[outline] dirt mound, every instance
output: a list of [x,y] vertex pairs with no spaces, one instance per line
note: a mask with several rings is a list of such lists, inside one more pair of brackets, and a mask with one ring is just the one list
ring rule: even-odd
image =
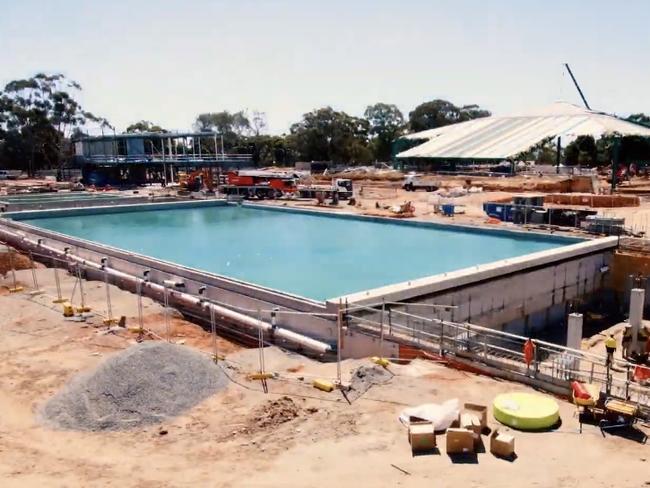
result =
[[56,428],[87,431],[120,430],[153,424],[182,413],[226,385],[227,381],[222,371],[206,356],[182,346],[160,342],[146,342],[131,347],[110,357],[91,372],[74,377],[67,385],[44,405],[40,413],[44,422]]
[[274,428],[280,425],[293,420],[300,416],[301,410],[299,406],[288,396],[283,396],[276,400],[272,400],[267,402],[261,406],[252,413],[250,422],[246,430],[248,433]]
[[6,275],[12,268],[11,264],[13,264],[13,269],[18,270],[31,269],[31,263],[29,257],[19,253],[15,252],[11,252],[11,259],[8,252],[4,249],[0,251],[0,275]]

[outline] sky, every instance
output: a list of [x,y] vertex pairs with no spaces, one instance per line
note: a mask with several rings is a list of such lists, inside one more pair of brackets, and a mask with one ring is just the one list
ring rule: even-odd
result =
[[394,103],[406,114],[423,101],[441,98],[460,104],[476,103],[498,114],[526,111],[559,100],[582,103],[562,64],[569,62],[592,108],[622,115],[650,111],[650,2],[646,0],[616,2],[609,0],[410,0],[327,0],[226,0],[220,1],[114,0],[103,2],[68,0],[0,0],[0,84],[40,72],[61,72],[84,86],[80,97],[85,109],[108,119],[120,131],[135,120],[149,120],[171,130],[188,130],[199,112],[253,110],[266,112],[269,133],[285,133],[304,113],[326,105],[360,117],[367,106],[377,102]]

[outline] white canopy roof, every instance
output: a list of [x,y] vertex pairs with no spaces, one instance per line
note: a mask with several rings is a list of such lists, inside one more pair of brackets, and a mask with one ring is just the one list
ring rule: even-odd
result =
[[615,133],[626,135],[650,136],[650,129],[603,113],[590,110],[565,102],[557,102],[542,109],[526,114],[506,116],[494,116],[482,118],[407,135],[406,139],[428,141],[396,155],[400,158],[433,158],[452,159],[456,158],[475,159],[505,159],[513,157],[529,149],[541,141],[550,137],[560,136],[569,140],[581,135],[591,135],[598,138],[604,134]]

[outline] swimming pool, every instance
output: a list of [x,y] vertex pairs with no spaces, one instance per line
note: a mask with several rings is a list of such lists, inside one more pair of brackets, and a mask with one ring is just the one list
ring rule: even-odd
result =
[[387,221],[309,212],[230,205],[188,208],[19,219],[42,228],[256,284],[316,300],[321,300],[369,289],[576,243],[577,239],[510,232],[493,232],[449,226]]

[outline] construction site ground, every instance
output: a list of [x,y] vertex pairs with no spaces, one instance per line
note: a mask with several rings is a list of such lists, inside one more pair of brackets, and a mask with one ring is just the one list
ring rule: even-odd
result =
[[[329,210],[335,212],[349,212],[373,216],[396,217],[391,208],[411,201],[415,210],[413,219],[489,227],[509,227],[523,229],[519,224],[489,222],[482,205],[487,202],[510,202],[513,196],[527,193],[548,194],[560,192],[567,177],[549,176],[479,177],[431,175],[427,178],[436,183],[445,191],[461,188],[474,188],[473,192],[458,197],[442,196],[435,192],[418,191],[412,192],[402,189],[402,180],[382,180],[360,179],[354,181],[355,189],[355,205],[348,205],[348,201],[342,201],[335,206],[329,204],[319,205],[313,200],[289,200],[263,201],[268,204],[301,208]],[[609,208],[605,207],[594,208],[603,216],[624,218],[626,227],[633,231],[650,233],[650,185],[646,179],[638,179],[621,186],[621,193],[629,193],[639,188],[639,206]],[[435,204],[452,203],[456,205],[456,214],[451,218],[434,212]],[[547,206],[577,209],[595,210],[587,205],[559,205],[551,204]],[[563,232],[576,233],[574,229],[564,227]],[[607,188],[607,182],[603,180],[599,183],[601,188]],[[644,193],[647,186],[648,194]]]
[[[380,171],[375,173],[351,172],[336,175],[315,177],[310,182],[326,185],[332,176],[350,178],[354,181],[356,205],[348,206],[346,201],[340,202],[337,206],[316,204],[315,200],[279,200],[262,202],[268,204],[304,208],[316,208],[379,216],[395,216],[389,209],[409,201],[415,206],[414,219],[473,225],[498,226],[515,226],[508,223],[490,224],[482,207],[484,202],[497,201],[509,201],[513,196],[525,193],[556,194],[565,190],[571,177],[559,175],[519,175],[514,177],[445,175],[432,174],[424,177],[444,190],[472,187],[483,190],[458,197],[446,197],[424,191],[408,192],[402,189],[404,174],[396,171]],[[643,178],[634,178],[629,181],[620,182],[617,192],[626,195],[639,195],[640,206],[608,208],[596,208],[604,216],[625,218],[625,226],[636,233],[643,232],[650,235],[650,180]],[[59,183],[48,180],[29,179],[25,180],[8,180],[0,182],[0,192],[5,187],[14,191],[26,191],[31,188],[52,188],[67,190],[72,186],[68,183]],[[139,195],[148,194],[159,196],[176,195],[177,183],[166,186],[154,185],[137,189]],[[457,214],[451,218],[434,213],[434,205],[439,203],[453,203],[458,205]],[[608,191],[609,183],[601,176],[597,179],[599,190]],[[586,205],[551,205],[555,207],[589,209]],[[121,193],[132,194],[133,190]],[[574,230],[564,229],[570,233]]]
[[[91,370],[106,357],[133,344],[136,336],[127,329],[108,330],[101,320],[106,313],[105,285],[101,282],[85,282],[86,303],[97,314],[80,323],[63,318],[60,305],[51,303],[56,294],[53,269],[36,269],[38,287],[46,293],[35,295],[31,269],[17,271],[17,279],[24,291],[10,294],[13,281],[11,272],[0,280],[0,462],[0,478],[2,487],[125,486],[152,487],[202,486],[247,487],[270,486],[434,486],[637,487],[650,485],[650,447],[621,436],[601,434],[596,426],[586,426],[580,435],[574,405],[558,398],[562,423],[556,430],[535,433],[514,431],[517,459],[509,461],[493,457],[489,452],[454,459],[446,454],[444,435],[438,437],[439,453],[413,457],[398,415],[404,407],[453,399],[489,405],[489,427],[507,431],[492,418],[491,404],[497,393],[532,390],[521,385],[455,370],[438,363],[418,359],[408,364],[388,366],[392,377],[386,382],[375,385],[350,404],[339,391],[327,393],[311,387],[313,378],[336,378],[337,363],[321,363],[271,346],[264,349],[266,370],[278,373],[278,379],[268,379],[266,394],[260,381],[246,379],[259,368],[259,350],[245,348],[220,338],[218,352],[226,357],[220,363],[230,378],[229,386],[178,417],[150,427],[118,432],[57,431],[39,424],[37,409],[78,372]],[[213,350],[211,335],[175,314],[167,331],[162,306],[143,298],[146,340],[168,340],[209,353]],[[136,296],[110,286],[113,315],[126,317],[127,328],[138,325]],[[347,382],[353,369],[371,363],[367,358],[342,362],[342,379]],[[70,297],[75,280],[61,270],[63,296]],[[78,289],[72,303],[79,304]]]

